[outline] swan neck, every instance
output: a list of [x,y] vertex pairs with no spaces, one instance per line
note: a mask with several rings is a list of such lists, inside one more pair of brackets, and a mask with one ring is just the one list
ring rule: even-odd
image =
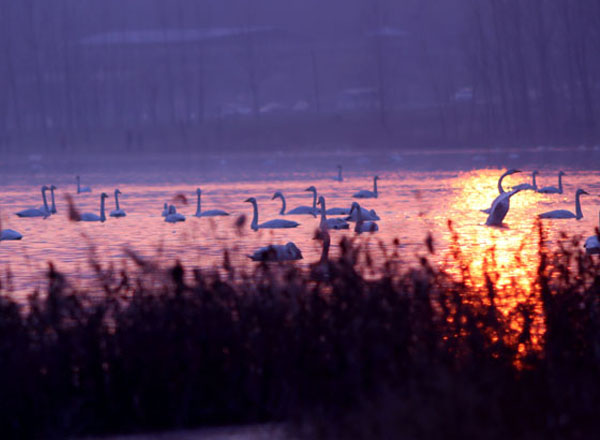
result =
[[562,179],[562,174],[559,174],[558,178],[559,188],[559,192],[561,193],[563,192]]
[[361,209],[359,205],[357,205],[355,209],[356,209],[357,213],[357,220],[355,226],[355,231],[359,231],[363,223],[363,221]]
[[502,186],[502,182],[503,180],[507,175],[507,173],[503,173],[505,174],[502,174],[498,181],[498,188],[499,194],[503,194],[505,192]]
[[374,193],[376,197],[378,195],[377,180],[378,179],[374,178]]
[[115,198],[116,210],[120,210],[118,194],[119,193],[115,192]]
[[253,217],[251,225],[251,228],[255,230],[258,229],[258,210],[257,203],[256,201],[252,201],[253,209]]
[[326,221],[326,204],[324,199],[322,199],[321,208],[321,223],[327,222]]
[[54,189],[51,189],[51,200],[52,206],[51,211],[52,213],[56,213],[57,212],[56,207],[55,200]]
[[536,176],[535,172],[532,176],[532,179],[533,189],[536,190],[538,189],[536,180]]
[[282,201],[282,206],[280,211],[280,215],[285,215],[286,207],[286,202],[285,198],[282,193],[281,195],[278,195],[279,199],[280,197]]
[[313,201],[312,205],[313,211],[316,211],[317,193],[314,189],[313,192]]
[[198,218],[201,214],[201,195],[198,191],[197,196],[197,206],[196,215]]
[[341,167],[339,168],[338,169],[338,181],[342,181],[342,171]]
[[46,213],[50,212],[49,211],[46,194],[46,190],[45,187],[42,191],[43,202]]
[[105,211],[105,198],[103,197],[101,197],[100,212],[100,217],[102,222],[104,222],[106,220]]
[[580,199],[581,194],[577,194],[576,197],[576,217],[577,219],[581,219],[583,216]]
[[320,262],[325,264],[328,260],[328,254],[330,246],[330,238],[328,232],[327,234],[323,240],[323,245]]

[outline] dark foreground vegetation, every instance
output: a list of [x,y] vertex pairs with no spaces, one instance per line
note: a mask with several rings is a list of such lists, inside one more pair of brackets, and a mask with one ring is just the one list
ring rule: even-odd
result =
[[[296,433],[312,438],[594,438],[600,427],[600,262],[578,251],[578,244],[566,238],[549,252],[540,229],[540,260],[537,279],[531,279],[531,291],[521,291],[518,286],[498,287],[492,250],[484,283],[475,283],[465,263],[460,275],[452,275],[422,259],[419,267],[408,269],[393,252],[379,265],[356,243],[342,242],[339,259],[305,270],[289,265],[277,266],[261,265],[251,274],[237,274],[226,258],[222,271],[188,273],[179,263],[164,271],[130,253],[139,268],[126,274],[96,265],[98,289],[79,291],[50,265],[47,291],[31,295],[26,304],[19,304],[5,292],[0,298],[0,430],[3,438],[52,437],[179,428],[192,426],[286,420]],[[521,304],[505,315],[496,303],[507,296],[522,297]],[[463,263],[458,243],[454,245],[455,264]],[[545,335],[541,340],[535,321],[540,319]]]

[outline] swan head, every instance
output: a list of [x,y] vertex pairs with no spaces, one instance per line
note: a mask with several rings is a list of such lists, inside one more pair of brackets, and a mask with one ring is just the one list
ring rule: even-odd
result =
[[290,257],[294,258],[295,259],[302,259],[303,257],[301,252],[299,248],[292,242],[288,242],[285,246],[286,251]]
[[43,185],[41,188],[41,191],[44,192],[50,189],[49,188],[47,185]]
[[360,206],[357,202],[353,202],[351,206],[350,214],[352,214],[352,213],[355,209],[359,211],[360,211]]
[[78,174],[76,177],[77,182],[78,181],[80,180],[80,176]]
[[323,205],[325,202],[324,196],[319,196],[317,204],[319,205]]
[[51,191],[55,190],[58,188],[54,185],[51,185],[49,188]]
[[202,192],[200,188],[197,188],[196,191],[196,192],[199,196]]
[[246,202],[256,204],[256,199],[253,197],[251,197],[247,199],[243,202]]
[[108,194],[104,193],[101,194],[101,199],[104,199],[109,197]]
[[283,195],[281,191],[276,191],[273,195],[271,200],[273,200],[279,197],[279,198],[283,198]]
[[510,175],[517,173],[519,173],[522,171],[518,169],[510,169],[504,174],[507,175],[507,176]]
[[584,195],[588,195],[590,194],[586,191],[582,189],[578,189],[576,192],[576,196]]
[[532,174],[535,175],[539,175],[539,171],[538,170],[534,170]]
[[374,178],[375,181],[380,180],[380,178],[377,174]]
[[120,190],[121,189],[115,189],[115,194],[122,194]]
[[174,205],[170,205],[168,211],[169,215],[174,214],[176,213],[176,209]]
[[308,187],[305,191],[310,191],[316,193],[317,191],[315,187],[316,186],[312,186]]
[[337,168],[341,170],[342,168],[342,166],[338,164],[337,167]]

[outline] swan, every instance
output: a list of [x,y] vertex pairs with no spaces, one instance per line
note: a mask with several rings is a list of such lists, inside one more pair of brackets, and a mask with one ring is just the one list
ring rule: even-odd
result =
[[122,194],[120,190],[119,189],[115,189],[114,193],[116,209],[110,212],[110,216],[118,218],[119,217],[124,217],[126,216],[126,212],[122,209],[120,208],[119,204],[119,200],[118,198],[119,194]]
[[167,203],[164,203],[163,208],[163,210],[161,214],[162,217],[166,217],[169,213],[169,208]]
[[333,180],[339,182],[343,182],[342,170],[342,166],[337,164],[338,174],[337,176],[333,178]]
[[196,191],[197,195],[197,209],[195,215],[197,217],[206,217],[223,216],[227,216],[230,214],[225,211],[216,209],[207,211],[201,212],[201,190],[199,187]]
[[100,202],[100,215],[93,213],[85,213],[81,214],[79,221],[92,222],[102,222],[106,221],[105,210],[105,199],[109,197],[106,193],[102,193],[100,197],[101,201]]
[[322,240],[323,244],[322,249],[321,256],[319,261],[310,265],[310,277],[315,280],[321,281],[330,279],[331,273],[331,268],[328,257],[330,245],[330,235],[327,229],[319,228],[316,232],[314,239]]
[[486,221],[486,226],[502,226],[502,223],[508,212],[510,208],[510,198],[519,192],[524,190],[522,189],[516,189],[509,192],[505,192],[497,197],[494,201],[490,209],[489,215]]
[[333,229],[337,230],[344,229],[349,229],[349,224],[344,220],[340,218],[336,218],[326,219],[326,207],[325,198],[320,195],[318,203],[321,207],[321,216],[320,227],[323,229]]
[[511,189],[513,190],[517,189],[526,190],[533,190],[537,192],[538,190],[537,182],[536,181],[536,177],[539,173],[539,171],[535,170],[532,174],[532,184],[527,183],[523,183],[515,186]]
[[359,234],[363,232],[375,232],[379,230],[377,223],[370,221],[364,221],[362,217],[361,208],[357,202],[352,202],[351,215],[355,210],[357,213],[357,220],[355,226],[354,231]]
[[352,196],[355,198],[362,198],[360,199],[369,198],[377,198],[378,194],[377,181],[380,179],[379,176],[375,176],[373,180],[374,182],[374,191],[364,190],[359,191]]
[[[599,222],[599,227],[596,231],[596,235],[595,235],[588,237],[586,241],[584,246],[586,250],[586,253],[591,254],[600,254],[600,219]],[[600,214],[599,212],[599,216],[600,218]]]
[[80,176],[76,176],[77,188],[77,194],[84,193],[88,193],[92,191],[90,187],[86,186],[81,186],[80,183]]
[[170,205],[169,208],[168,215],[165,216],[165,222],[173,223],[182,222],[186,220],[185,216],[181,214],[176,212],[176,209],[174,205]]
[[575,196],[575,213],[567,210],[556,210],[543,213],[538,216],[539,218],[548,219],[570,219],[574,218],[580,220],[583,216],[580,200],[580,195],[589,195],[589,193],[582,189],[577,189]]
[[[375,210],[371,209],[372,210],[367,210],[366,208],[360,207],[360,213],[363,220],[368,221],[379,221],[380,219]],[[358,208],[352,211],[352,207],[348,213],[349,215],[343,220],[355,222],[358,220]]]
[[47,218],[50,214],[50,210],[47,203],[46,192],[49,189],[45,184],[41,189],[43,201],[43,207],[38,209],[34,208],[23,210],[16,213],[17,216],[22,217],[28,218],[37,217],[42,217]]
[[[313,194],[313,200],[312,207],[306,206],[300,206],[291,210],[286,213],[286,215],[294,215],[309,214],[315,216],[319,213],[319,209],[316,207],[317,197],[317,189],[313,186],[311,186],[304,191],[311,191]],[[281,194],[281,197],[283,201],[283,194]]]
[[303,258],[301,251],[293,242],[289,242],[284,245],[271,245],[257,249],[252,255],[247,256],[254,261],[287,261],[298,260]]
[[5,240],[21,240],[23,236],[18,232],[11,229],[4,229],[0,231],[0,241]]
[[253,219],[251,225],[251,229],[255,230],[262,229],[272,229],[289,228],[293,228],[299,226],[298,222],[281,219],[276,219],[265,222],[261,224],[258,224],[258,210],[256,198],[252,197],[245,200],[245,202],[251,203],[253,206]]
[[498,198],[504,194],[505,194],[505,191],[502,186],[502,182],[504,178],[510,175],[521,172],[520,170],[516,169],[510,169],[501,175],[498,181],[498,186],[499,196],[493,201],[491,206],[490,207],[490,208],[479,210],[484,213],[489,214],[491,213],[492,207]]
[[539,193],[550,194],[562,194],[563,192],[562,177],[566,175],[567,174],[562,171],[560,171],[558,175],[558,188],[553,186],[544,187],[538,190]]

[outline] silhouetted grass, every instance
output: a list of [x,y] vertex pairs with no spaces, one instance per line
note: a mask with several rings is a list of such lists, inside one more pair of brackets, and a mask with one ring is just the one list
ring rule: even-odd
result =
[[[340,257],[325,266],[305,270],[292,265],[259,265],[253,273],[237,274],[226,256],[223,270],[189,273],[178,263],[165,271],[127,251],[139,269],[118,273],[95,264],[99,289],[76,289],[50,264],[46,292],[32,294],[24,305],[4,293],[0,298],[0,431],[4,438],[45,437],[166,429],[213,424],[285,421],[309,438],[590,438],[600,427],[600,263],[580,252],[578,242],[565,238],[554,251],[547,249],[540,226],[540,265],[528,291],[520,293],[518,285],[498,286],[492,254],[483,283],[474,283],[466,266],[454,276],[422,259],[418,268],[402,264],[395,251],[378,264],[358,244],[343,240]],[[509,295],[525,299],[508,314],[498,310],[497,298]],[[545,335],[536,334],[535,319],[543,321]],[[380,276],[364,275],[376,271]]]

